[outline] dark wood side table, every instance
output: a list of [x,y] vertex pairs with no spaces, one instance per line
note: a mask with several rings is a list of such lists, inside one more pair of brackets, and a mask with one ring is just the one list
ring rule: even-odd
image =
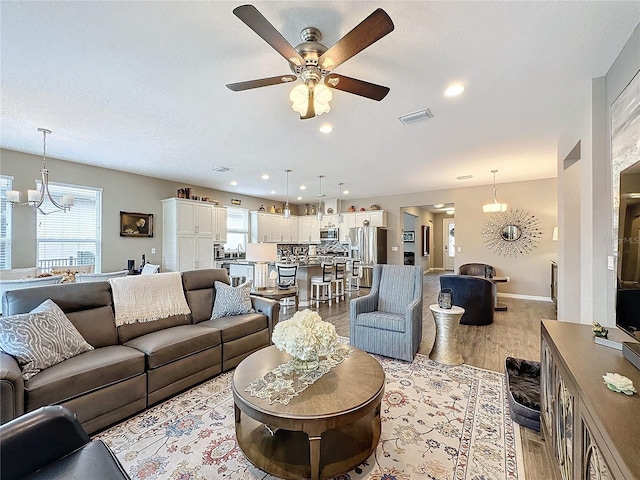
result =
[[235,369],[232,384],[235,412],[236,437],[240,447],[249,460],[257,467],[277,477],[286,478],[310,478],[314,480],[332,478],[348,472],[370,456],[379,442],[381,431],[380,407],[384,390],[385,374],[379,362],[369,354],[356,349],[343,361],[285,405],[252,396],[245,390],[251,382],[291,359],[289,355],[271,346],[258,351],[245,358]]
[[295,301],[294,308],[296,312],[298,309],[298,287],[293,286],[286,289],[279,289],[281,288],[273,289],[251,289],[251,295],[259,296],[279,301],[286,298],[294,297]]

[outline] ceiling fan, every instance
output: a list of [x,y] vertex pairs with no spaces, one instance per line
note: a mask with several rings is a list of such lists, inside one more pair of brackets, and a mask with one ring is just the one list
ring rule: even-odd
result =
[[333,73],[332,70],[394,30],[393,22],[385,11],[379,8],[329,48],[320,43],[323,34],[316,28],[310,26],[302,30],[301,35],[303,43],[293,47],[253,5],[243,5],[234,9],[233,13],[288,61],[292,74],[288,74],[248,81],[229,84],[225,85],[234,92],[267,86],[293,82],[299,79],[303,82],[291,91],[292,108],[299,113],[301,119],[308,119],[329,111],[329,102],[332,97],[331,89],[339,90],[380,101],[388,94],[389,88],[364,81]]

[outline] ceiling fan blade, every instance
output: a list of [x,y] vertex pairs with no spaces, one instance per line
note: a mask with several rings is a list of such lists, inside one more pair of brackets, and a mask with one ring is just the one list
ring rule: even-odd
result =
[[391,19],[383,9],[378,8],[353,29],[339,40],[320,57],[318,61],[319,66],[323,69],[329,71],[341,64],[380,39],[395,29]]
[[273,26],[253,5],[243,5],[234,9],[233,13],[250,28],[256,33],[289,62],[295,67],[304,67],[306,63],[304,59],[295,49]]
[[382,86],[342,75],[332,73],[327,76],[324,81],[326,86],[335,89],[358,95],[378,101],[382,100],[390,91],[389,87]]
[[316,114],[315,115],[314,97],[314,93],[313,88],[309,88],[308,107],[307,111],[305,115],[300,117],[302,119],[307,119],[314,118]]
[[279,84],[293,82],[297,80],[297,77],[294,75],[282,75],[278,76],[242,82],[227,84],[227,88],[234,91],[241,91],[256,88]]

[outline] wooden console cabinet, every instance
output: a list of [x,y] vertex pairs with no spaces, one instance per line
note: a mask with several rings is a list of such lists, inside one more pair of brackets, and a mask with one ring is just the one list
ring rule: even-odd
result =
[[[611,391],[605,385],[601,376],[609,372],[618,373],[631,379],[636,387],[640,388],[640,371],[624,358],[619,350],[595,344],[591,325],[569,323],[552,320],[543,320],[541,328],[541,420],[542,430],[552,458],[556,460],[558,468],[557,477],[562,480],[629,480],[640,479],[640,395],[629,396]],[[612,327],[608,338],[617,341],[633,341],[630,337]]]

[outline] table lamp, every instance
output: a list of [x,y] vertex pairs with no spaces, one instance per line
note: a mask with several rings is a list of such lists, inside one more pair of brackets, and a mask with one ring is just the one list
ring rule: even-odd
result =
[[254,262],[254,289],[265,289],[267,285],[268,273],[268,263],[277,261],[277,244],[273,243],[248,243],[246,250],[246,260],[250,262]]

